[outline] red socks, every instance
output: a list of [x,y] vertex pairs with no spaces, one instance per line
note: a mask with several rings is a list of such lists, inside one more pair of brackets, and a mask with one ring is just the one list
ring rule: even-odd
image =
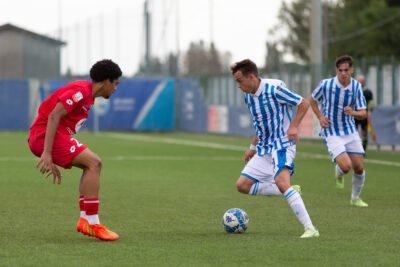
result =
[[84,201],[84,209],[86,213],[86,215],[90,216],[91,215],[98,215],[99,203],[99,199],[97,198],[85,198]]

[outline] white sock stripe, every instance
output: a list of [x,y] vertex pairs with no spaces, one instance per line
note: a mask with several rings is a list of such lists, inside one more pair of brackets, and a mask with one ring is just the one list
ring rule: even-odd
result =
[[285,195],[286,199],[288,199],[293,196],[296,192],[291,186],[286,192]]
[[90,201],[86,200],[84,200],[84,203],[99,203],[99,200]]
[[346,173],[342,170],[338,164],[336,164],[336,169],[339,175],[342,176],[346,174],[348,173]]
[[353,172],[353,177],[357,178],[358,179],[364,179],[365,177],[365,171],[360,175]]
[[252,189],[249,194],[252,195],[257,195],[258,188],[259,186],[259,182],[257,182],[253,184],[251,188]]

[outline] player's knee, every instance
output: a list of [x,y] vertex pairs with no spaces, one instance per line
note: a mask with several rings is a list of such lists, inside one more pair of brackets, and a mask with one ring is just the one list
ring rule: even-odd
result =
[[353,169],[356,174],[361,175],[362,175],[364,171],[363,166],[354,166],[354,169]]
[[236,187],[237,191],[244,194],[248,194],[250,190],[250,188],[247,184],[242,182],[239,179],[236,184]]
[[102,167],[102,161],[100,157],[95,154],[93,154],[93,156],[90,161],[90,166],[88,167],[97,171],[100,171]]
[[339,166],[341,170],[345,173],[347,173],[351,170],[352,166],[351,167],[351,162],[347,163],[345,163],[340,166],[339,164]]

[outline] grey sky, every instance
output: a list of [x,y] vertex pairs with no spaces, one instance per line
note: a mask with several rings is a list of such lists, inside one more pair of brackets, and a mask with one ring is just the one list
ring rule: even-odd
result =
[[[62,26],[61,36],[68,44],[62,51],[62,72],[70,67],[73,73],[85,73],[93,62],[102,58],[112,58],[120,64],[125,74],[130,75],[135,73],[144,53],[145,48],[144,35],[143,8],[144,0],[19,0],[0,0],[0,24],[11,23],[38,33],[56,37],[60,35],[59,26]],[[232,62],[246,58],[250,58],[260,65],[263,64],[266,51],[265,44],[268,38],[268,30],[277,24],[277,14],[282,0],[150,0],[150,9],[152,16],[152,54],[162,59],[170,52],[176,52],[179,47],[181,53],[186,51],[191,41],[204,40],[208,45],[212,38],[219,51],[232,53]]]

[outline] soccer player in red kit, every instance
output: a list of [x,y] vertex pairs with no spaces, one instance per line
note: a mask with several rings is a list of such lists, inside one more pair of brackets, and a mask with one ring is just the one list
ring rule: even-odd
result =
[[98,217],[100,176],[102,162],[100,158],[83,144],[70,136],[76,134],[87,119],[89,110],[94,103],[94,99],[101,96],[108,99],[117,88],[122,73],[118,65],[110,60],[101,60],[94,64],[90,71],[91,82],[84,80],[72,82],[60,88],[50,95],[39,107],[38,115],[30,129],[28,142],[32,153],[41,158],[36,166],[47,177],[53,174],[53,184],[57,181],[60,185],[62,176],[57,166],[68,169],[74,166],[83,170],[79,186],[80,195],[79,200],[81,215],[76,229],[84,234],[108,241],[119,239],[118,235],[101,225]]

